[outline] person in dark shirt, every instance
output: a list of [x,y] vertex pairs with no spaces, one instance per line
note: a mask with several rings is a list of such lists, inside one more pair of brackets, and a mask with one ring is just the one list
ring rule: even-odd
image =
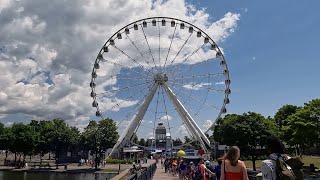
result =
[[181,161],[179,167],[179,168],[181,175],[181,179],[184,180],[186,179],[187,171],[187,166],[185,162]]
[[218,164],[215,168],[214,171],[216,174],[216,179],[219,180],[220,180],[221,172],[221,168],[222,160],[220,159],[218,160]]

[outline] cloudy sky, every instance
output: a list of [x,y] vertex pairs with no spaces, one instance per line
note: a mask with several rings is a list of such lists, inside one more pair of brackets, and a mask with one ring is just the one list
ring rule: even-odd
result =
[[[143,18],[153,16],[170,16],[182,19],[195,24],[205,31],[222,47],[229,66],[232,84],[231,102],[228,108],[228,113],[242,113],[248,111],[255,111],[267,116],[273,116],[277,109],[286,103],[300,105],[312,99],[319,97],[320,87],[318,78],[320,77],[320,62],[317,54],[319,50],[320,14],[317,9],[320,5],[316,0],[312,0],[307,3],[303,3],[288,1],[223,1],[169,0],[165,1],[139,0],[90,0],[76,1],[54,0],[50,1],[36,0],[0,0],[0,119],[2,123],[9,125],[15,122],[28,122],[32,119],[44,119],[61,118],[66,120],[71,125],[81,128],[85,127],[90,119],[94,119],[95,109],[91,107],[92,99],[89,95],[91,91],[89,86],[92,67],[97,54],[102,46],[113,33],[130,22]],[[206,84],[198,84],[197,89]],[[182,125],[179,130],[185,131]]]

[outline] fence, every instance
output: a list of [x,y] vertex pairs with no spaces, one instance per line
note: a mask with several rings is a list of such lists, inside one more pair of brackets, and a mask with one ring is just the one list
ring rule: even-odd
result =
[[152,164],[148,167],[138,171],[131,175],[126,178],[126,180],[148,180],[152,179],[153,176],[155,172],[157,167],[156,164],[157,163],[154,163]]

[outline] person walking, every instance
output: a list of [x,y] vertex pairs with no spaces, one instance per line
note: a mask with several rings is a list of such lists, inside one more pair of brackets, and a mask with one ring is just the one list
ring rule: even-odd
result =
[[178,162],[176,158],[173,158],[172,163],[173,176],[176,176],[177,174],[177,170]]
[[220,179],[223,180],[248,180],[248,176],[245,164],[243,161],[239,160],[240,156],[240,149],[236,146],[232,146],[222,159],[223,160],[222,165],[221,175]]
[[[209,163],[211,162],[207,160],[206,162],[205,160],[205,165],[206,167],[210,172],[214,172],[214,167]],[[210,174],[207,170],[205,177],[206,175],[206,179],[210,180],[214,180],[214,175],[211,173]]]
[[[261,170],[263,180],[274,180],[279,179],[280,175],[276,173],[277,167],[277,162],[278,162],[280,166],[280,161],[285,162],[283,165],[287,166],[285,167],[287,171],[286,176],[290,177],[292,179],[303,179],[303,177],[301,174],[299,177],[295,177],[295,175],[292,169],[289,165],[292,165],[287,160],[292,158],[284,154],[284,149],[285,149],[283,144],[278,137],[274,136],[271,136],[267,138],[266,142],[266,146],[265,146],[268,157],[266,160],[262,161]],[[298,159],[301,168],[303,164],[300,158],[300,163]],[[293,158],[292,162],[293,161],[297,160],[297,159]]]
[[214,171],[216,175],[216,180],[220,180],[221,174],[221,168],[222,160],[220,159],[218,159],[218,164],[219,165],[215,166]]

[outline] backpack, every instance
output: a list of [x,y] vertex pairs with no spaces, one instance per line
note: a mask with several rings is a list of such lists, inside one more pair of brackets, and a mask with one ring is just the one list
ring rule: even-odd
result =
[[280,154],[278,158],[276,161],[276,168],[277,180],[295,180],[296,178],[293,172],[292,171],[291,167],[285,162],[287,161],[281,158],[280,160]]

